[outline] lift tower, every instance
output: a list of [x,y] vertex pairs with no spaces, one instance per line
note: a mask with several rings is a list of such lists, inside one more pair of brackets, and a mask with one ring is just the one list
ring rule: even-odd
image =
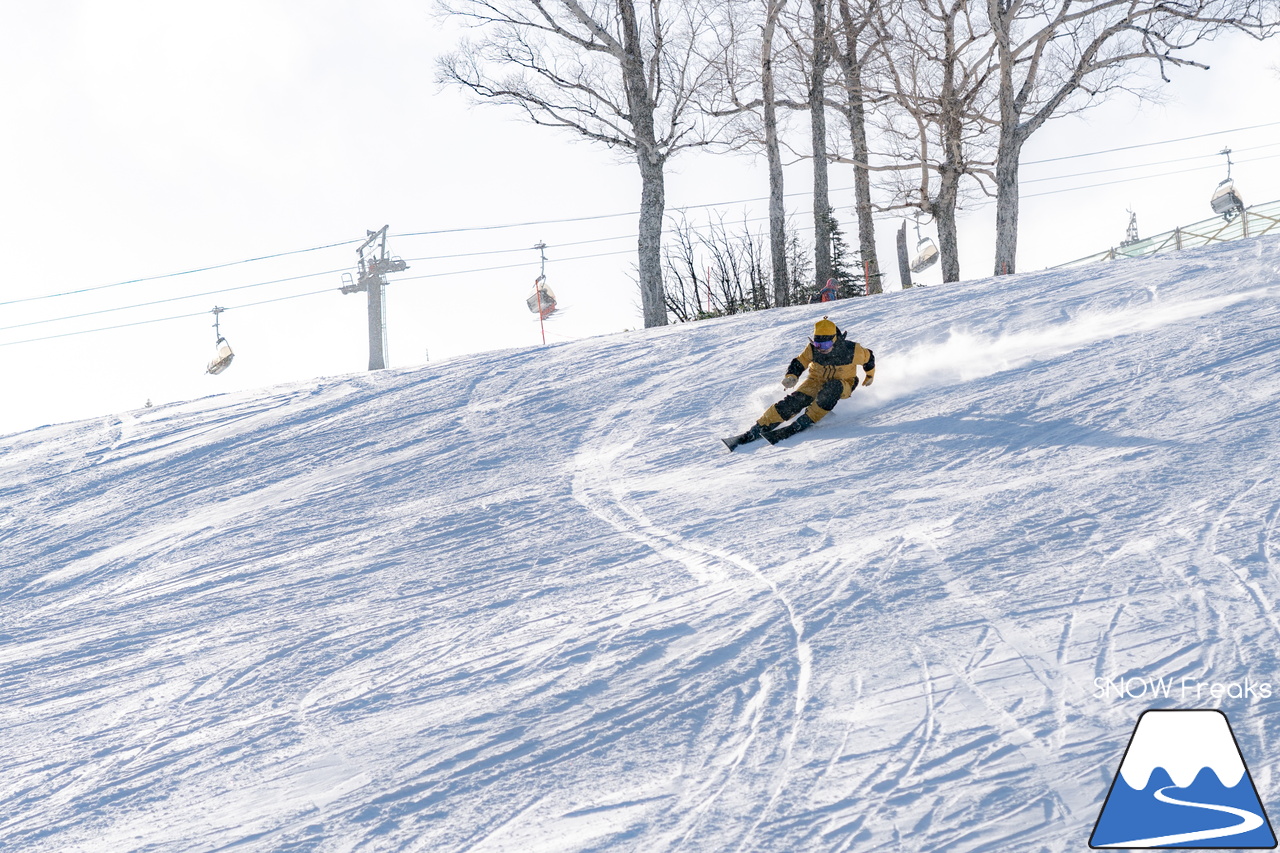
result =
[[369,371],[386,368],[386,352],[385,293],[387,274],[407,270],[407,264],[401,258],[389,256],[386,244],[389,226],[385,225],[381,230],[367,232],[367,239],[358,249],[358,277],[353,281],[350,273],[344,273],[344,285],[339,289],[345,294],[368,292]]

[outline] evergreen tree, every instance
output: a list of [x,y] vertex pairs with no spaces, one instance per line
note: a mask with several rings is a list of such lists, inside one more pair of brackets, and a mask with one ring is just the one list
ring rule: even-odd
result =
[[850,252],[838,220],[828,212],[828,228],[831,236],[832,254],[832,277],[837,279],[839,298],[865,295],[862,272],[855,266],[860,265],[859,252]]
[[802,243],[796,233],[792,232],[788,236],[786,245],[787,251],[787,264],[790,278],[789,289],[791,305],[808,304],[819,293],[813,277],[813,261],[810,249]]

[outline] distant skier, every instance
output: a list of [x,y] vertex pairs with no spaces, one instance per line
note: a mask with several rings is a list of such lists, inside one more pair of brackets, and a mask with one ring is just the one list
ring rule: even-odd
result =
[[[864,374],[863,385],[871,385],[874,379],[875,359],[872,351],[855,342],[847,340],[846,333],[838,329],[835,323],[824,316],[815,326],[811,342],[799,356],[792,360],[782,381],[785,388],[794,390],[767,410],[750,430],[740,435],[722,440],[730,450],[763,437],[773,444],[806,429],[827,415],[840,399],[847,398],[858,385],[857,367],[862,367]],[[795,421],[783,427],[778,426],[804,410]],[[807,368],[809,376],[796,388],[800,376]]]
[[837,300],[839,297],[838,282],[833,278],[829,278],[823,288],[811,298],[810,303],[824,303]]

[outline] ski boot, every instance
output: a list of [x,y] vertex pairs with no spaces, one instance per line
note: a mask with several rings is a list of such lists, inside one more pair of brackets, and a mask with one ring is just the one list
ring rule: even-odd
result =
[[730,452],[740,445],[752,442],[769,435],[770,429],[758,424],[756,424],[748,431],[736,436],[721,439]]
[[768,431],[764,433],[764,437],[771,445],[775,445],[780,441],[790,437],[804,430],[813,425],[813,422],[807,414],[803,414],[793,422],[783,427]]

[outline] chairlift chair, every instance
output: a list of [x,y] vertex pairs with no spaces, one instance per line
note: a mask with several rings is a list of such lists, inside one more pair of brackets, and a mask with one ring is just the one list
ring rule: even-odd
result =
[[1214,193],[1211,200],[1212,209],[1217,214],[1222,215],[1225,220],[1229,220],[1244,210],[1244,203],[1231,178],[1227,178],[1220,183]]
[[207,373],[214,375],[219,374],[229,367],[234,357],[234,353],[224,337],[219,337],[217,342],[214,356],[207,366]]
[[1245,208],[1242,198],[1236,189],[1231,174],[1232,161],[1230,157],[1231,151],[1228,147],[1219,152],[1227,157],[1227,176],[1217,187],[1211,199],[1211,206],[1215,213],[1220,215],[1228,221],[1238,214],[1243,212]]
[[544,320],[557,310],[557,303],[553,292],[547,284],[544,278],[539,277],[535,284],[532,292],[526,301],[529,309],[533,314],[538,314],[540,319]]
[[224,309],[216,307],[212,310],[215,317],[215,329],[216,339],[214,355],[207,367],[207,374],[216,375],[226,370],[230,365],[234,357],[234,353],[228,342],[220,333],[218,316]]
[[917,218],[916,226],[918,241],[916,253],[910,265],[910,272],[919,273],[933,265],[938,259],[939,251],[934,241],[928,237],[921,237],[919,223]]

